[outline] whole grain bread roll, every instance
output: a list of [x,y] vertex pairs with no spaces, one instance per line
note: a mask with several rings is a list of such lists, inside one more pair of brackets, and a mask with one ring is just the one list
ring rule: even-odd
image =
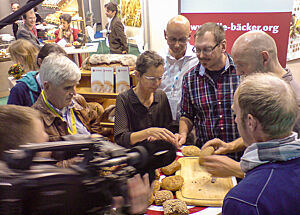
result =
[[201,149],[196,146],[185,146],[182,150],[181,149],[182,153],[184,156],[195,157],[199,156]]
[[211,146],[208,147],[202,150],[201,151],[199,155],[198,161],[201,166],[204,161],[204,157],[207,156],[212,155],[214,152],[214,148]]
[[164,215],[188,215],[189,213],[186,203],[184,201],[177,199],[170,199],[172,200],[168,200],[163,203]]
[[154,200],[156,205],[162,205],[166,200],[173,199],[173,195],[171,191],[167,190],[159,190],[161,191],[157,191],[155,194],[155,200]]
[[163,174],[167,175],[171,175],[181,168],[181,164],[176,160],[167,166],[161,168],[161,170],[163,173]]
[[178,191],[182,186],[184,181],[183,177],[179,175],[174,175],[176,176],[170,176],[163,179],[161,184],[161,188],[165,190],[176,191]]

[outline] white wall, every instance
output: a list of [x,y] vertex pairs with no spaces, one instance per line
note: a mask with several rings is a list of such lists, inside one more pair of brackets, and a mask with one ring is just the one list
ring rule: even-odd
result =
[[161,50],[164,45],[166,44],[163,33],[169,19],[177,15],[178,15],[178,0],[143,0],[144,6],[144,15],[146,19],[145,26],[145,38],[146,42],[145,46],[145,50],[151,49],[157,51]]

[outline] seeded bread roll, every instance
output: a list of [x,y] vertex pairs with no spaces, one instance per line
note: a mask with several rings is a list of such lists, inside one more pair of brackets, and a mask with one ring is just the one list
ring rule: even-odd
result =
[[165,190],[176,191],[178,191],[182,186],[184,181],[183,177],[179,175],[174,175],[176,176],[171,176],[167,177],[162,180],[161,188]]
[[170,199],[172,200],[168,200],[163,203],[164,215],[188,215],[189,213],[186,203],[184,201],[177,199]]
[[167,175],[171,175],[181,168],[181,164],[177,161],[176,160],[169,165],[161,168],[161,170],[163,173],[163,174]]
[[167,190],[159,190],[161,191],[157,191],[155,194],[155,204],[158,205],[162,205],[164,201],[171,199],[173,199],[173,195],[171,191]]
[[182,149],[182,153],[184,156],[195,157],[199,156],[201,149],[196,146],[186,146]]
[[214,148],[211,146],[208,147],[202,150],[201,151],[199,155],[198,161],[201,166],[204,161],[204,157],[207,156],[212,155],[214,152]]

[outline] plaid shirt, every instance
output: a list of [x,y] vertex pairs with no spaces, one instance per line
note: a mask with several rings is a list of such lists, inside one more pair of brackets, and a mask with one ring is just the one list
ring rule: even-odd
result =
[[205,68],[199,63],[195,68],[190,71],[183,77],[182,90],[181,112],[181,116],[184,116],[188,118],[194,123],[197,139],[197,145],[201,146],[208,141],[214,138],[218,138],[226,142],[230,142],[238,138],[239,136],[236,123],[234,121],[234,116],[231,107],[233,103],[233,99],[234,93],[239,84],[239,78],[236,74],[235,66],[230,55],[226,53],[227,56],[224,71],[219,74],[217,86],[211,77],[205,72]]

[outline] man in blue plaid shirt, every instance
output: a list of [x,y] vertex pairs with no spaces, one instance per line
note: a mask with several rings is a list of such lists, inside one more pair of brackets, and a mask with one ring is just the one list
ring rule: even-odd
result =
[[[179,134],[177,134],[177,138],[179,146],[185,143],[187,135],[191,130],[195,126],[197,140],[196,145],[200,147],[211,139],[218,138],[226,142],[230,142],[239,137],[239,135],[231,107],[233,103],[233,95],[239,84],[239,77],[236,73],[235,66],[231,57],[226,51],[226,42],[224,30],[222,26],[215,23],[205,23],[195,32],[195,45],[193,49],[199,59],[199,63],[195,68],[190,71],[183,77],[182,87],[181,116],[179,126]],[[237,160],[242,156],[237,154],[228,155]]]

